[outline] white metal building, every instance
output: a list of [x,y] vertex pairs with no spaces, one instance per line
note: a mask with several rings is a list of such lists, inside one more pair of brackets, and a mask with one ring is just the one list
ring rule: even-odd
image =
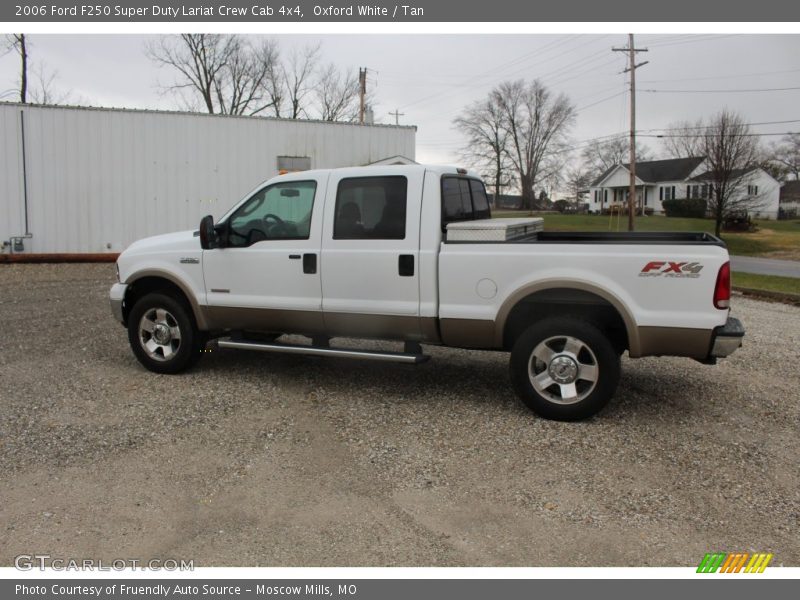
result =
[[395,156],[414,158],[416,127],[365,125],[256,117],[243,117],[157,111],[41,106],[1,103],[0,108],[0,239],[3,253],[117,253],[137,239],[151,235],[196,227],[206,213],[217,218],[258,184],[284,170],[365,165]]

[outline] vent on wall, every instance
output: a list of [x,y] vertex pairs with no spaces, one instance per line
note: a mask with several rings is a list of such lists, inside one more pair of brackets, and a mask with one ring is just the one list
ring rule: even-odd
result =
[[277,168],[280,173],[284,173],[309,170],[311,167],[311,157],[306,157],[277,156]]

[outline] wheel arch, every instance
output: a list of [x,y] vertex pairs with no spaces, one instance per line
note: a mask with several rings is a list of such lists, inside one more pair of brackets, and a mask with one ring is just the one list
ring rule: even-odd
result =
[[[581,281],[554,280],[537,282],[521,287],[510,295],[502,304],[495,321],[495,343],[496,347],[509,348],[518,333],[512,329],[522,321],[528,323],[559,314],[588,314],[596,319],[611,320],[605,324],[624,331],[624,340],[620,340],[627,348],[632,356],[639,355],[639,343],[638,328],[631,313],[623,301],[614,294],[595,285]],[[545,311],[539,310],[533,318],[525,318],[533,304],[548,307]]]
[[155,269],[149,269],[137,272],[126,279],[127,286],[123,306],[123,316],[126,321],[131,310],[137,299],[148,293],[159,291],[167,291],[186,302],[190,308],[198,329],[207,331],[207,320],[190,287],[183,281],[173,274],[166,271]]

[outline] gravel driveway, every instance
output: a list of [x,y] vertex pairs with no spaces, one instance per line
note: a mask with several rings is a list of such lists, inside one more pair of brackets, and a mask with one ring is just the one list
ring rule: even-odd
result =
[[618,396],[597,419],[573,424],[543,421],[522,407],[509,387],[506,354],[432,348],[433,361],[419,366],[222,351],[210,352],[192,372],[176,377],[147,373],[132,357],[124,331],[110,316],[106,292],[113,279],[113,265],[0,265],[0,565],[10,565],[17,554],[45,553],[65,558],[194,558],[196,566],[591,565],[639,566],[696,565],[707,551],[773,551],[773,565],[800,565],[800,394],[800,308],[735,297],[734,312],[748,329],[744,348],[714,368],[685,359],[625,359]]

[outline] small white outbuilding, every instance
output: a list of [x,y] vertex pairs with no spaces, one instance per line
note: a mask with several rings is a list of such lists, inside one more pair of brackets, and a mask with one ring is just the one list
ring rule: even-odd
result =
[[414,158],[416,127],[394,126],[140,110],[46,106],[0,103],[0,240],[3,253],[118,253],[138,238],[197,227],[201,217],[211,213],[216,219],[258,184],[282,171],[366,165],[399,156]]

